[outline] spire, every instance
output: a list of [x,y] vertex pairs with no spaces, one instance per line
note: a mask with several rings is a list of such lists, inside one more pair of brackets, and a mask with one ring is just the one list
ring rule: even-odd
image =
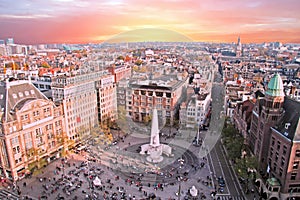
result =
[[160,144],[159,135],[158,118],[157,109],[155,108],[153,108],[152,124],[151,127],[151,134],[150,145],[153,146],[159,146]]
[[241,43],[240,36],[238,36],[237,46],[238,45],[242,44]]
[[268,84],[268,89],[267,87],[266,95],[273,96],[273,97],[278,96],[284,96],[284,91],[283,82],[279,74],[277,72],[270,80]]

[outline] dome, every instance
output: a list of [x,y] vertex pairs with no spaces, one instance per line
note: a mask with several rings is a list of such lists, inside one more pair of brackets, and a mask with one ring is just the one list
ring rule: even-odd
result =
[[279,74],[277,72],[271,79],[268,84],[268,88],[267,89],[266,94],[270,96],[284,96],[284,90],[283,92],[284,87],[283,82]]

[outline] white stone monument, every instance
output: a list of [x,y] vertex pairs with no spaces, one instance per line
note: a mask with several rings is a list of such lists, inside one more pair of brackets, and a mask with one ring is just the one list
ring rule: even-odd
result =
[[193,185],[191,189],[190,188],[190,193],[192,197],[196,197],[198,194],[198,190],[196,189],[194,185]]
[[172,149],[169,145],[164,144],[160,144],[159,134],[158,117],[157,110],[155,107],[153,110],[152,123],[151,127],[150,144],[145,144],[141,146],[141,149],[140,154],[148,154],[147,161],[154,163],[158,163],[162,161],[163,159],[162,154],[169,156],[171,155]]

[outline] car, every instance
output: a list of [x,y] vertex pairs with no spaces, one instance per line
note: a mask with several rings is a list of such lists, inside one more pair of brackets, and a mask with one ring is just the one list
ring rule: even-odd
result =
[[218,180],[219,186],[221,187],[225,187],[225,181],[223,177],[219,177]]
[[218,190],[219,193],[224,193],[224,187],[220,187]]

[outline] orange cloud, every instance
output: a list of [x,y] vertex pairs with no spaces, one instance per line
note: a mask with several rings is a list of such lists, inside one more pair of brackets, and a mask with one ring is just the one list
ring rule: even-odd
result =
[[0,8],[0,25],[1,29],[0,38],[14,37],[16,42],[21,43],[74,43],[97,42],[100,40],[105,40],[124,31],[145,28],[155,28],[173,30],[186,35],[197,41],[216,41],[223,42],[236,41],[237,36],[241,35],[243,42],[259,42],[270,41],[293,42],[300,42],[300,16],[298,9],[300,6],[300,1],[296,0],[288,0],[284,1],[276,0],[272,1],[266,0],[213,0],[209,1],[195,0],[155,0],[151,1],[129,0],[93,0],[89,1],[77,0],[62,0],[44,1],[33,4],[26,0],[18,0],[18,4],[10,3],[5,8]]

